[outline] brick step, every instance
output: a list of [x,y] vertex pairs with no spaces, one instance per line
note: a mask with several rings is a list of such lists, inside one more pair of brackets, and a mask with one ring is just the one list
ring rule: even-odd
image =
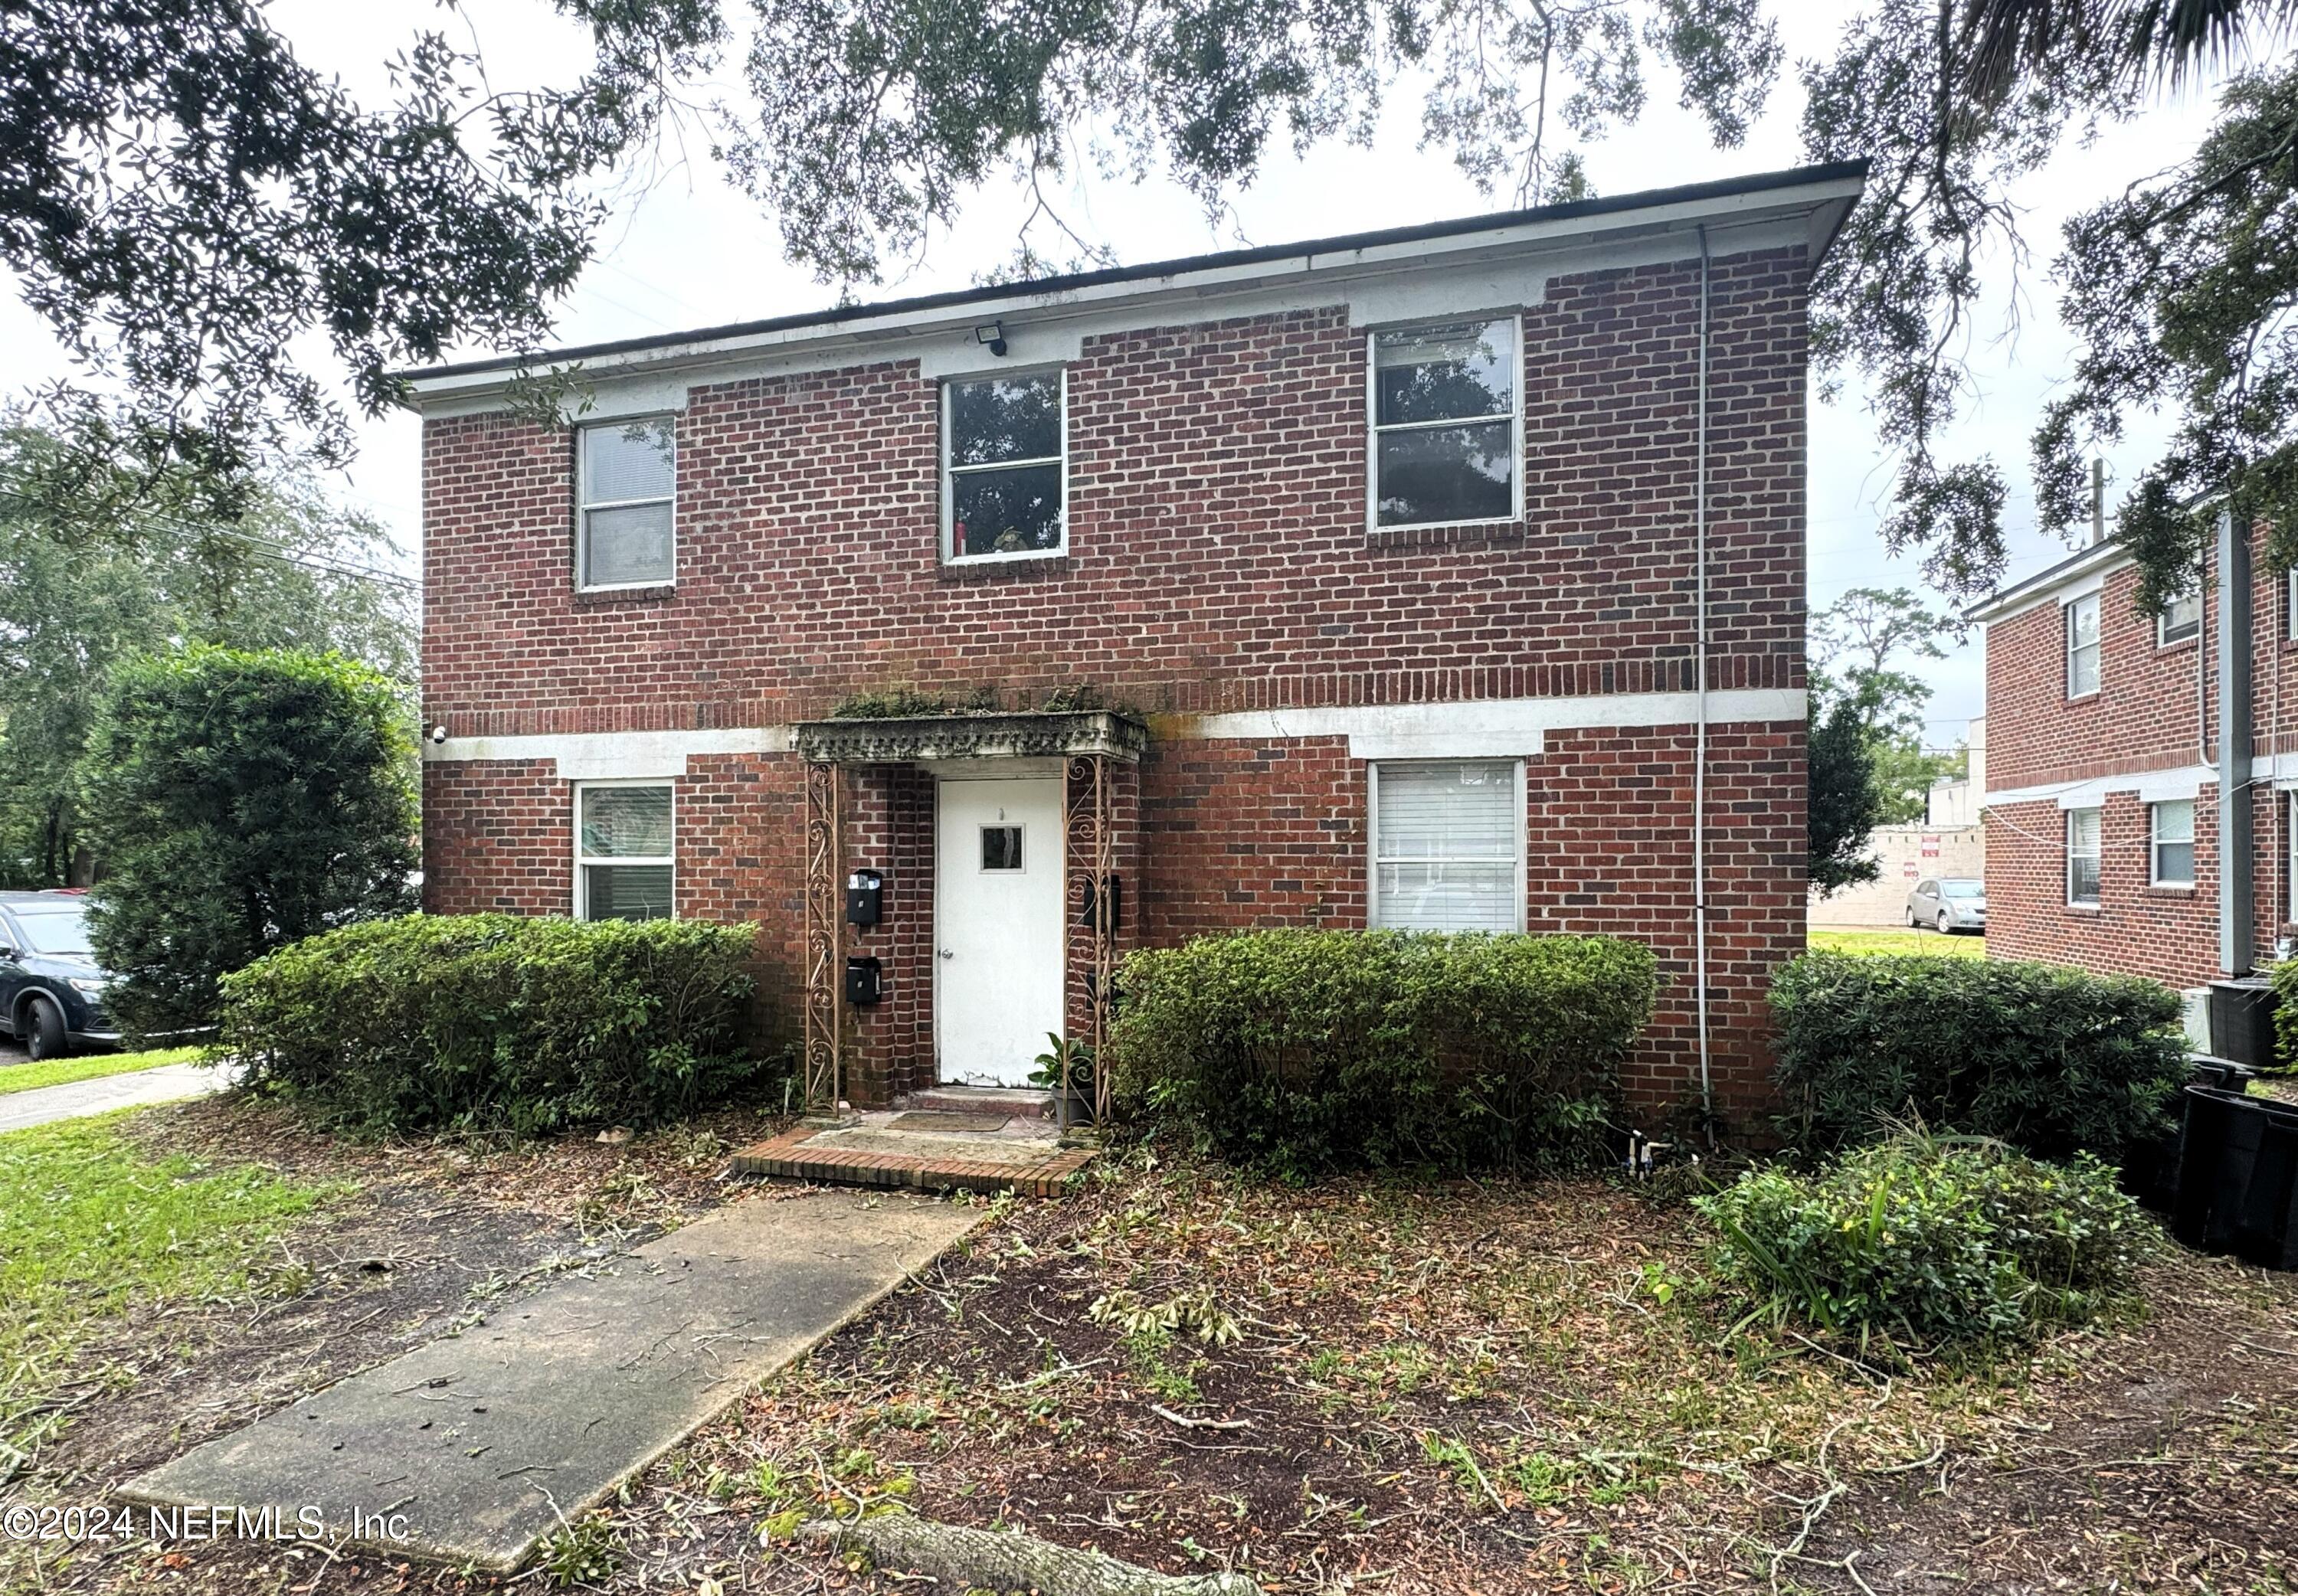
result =
[[1053,1094],[1048,1090],[1038,1088],[987,1087],[946,1085],[920,1090],[897,1101],[898,1109],[981,1113],[998,1112],[1018,1117],[1046,1118],[1053,1115]]
[[1028,1196],[1059,1196],[1065,1181],[1092,1160],[1095,1148],[1063,1146],[1050,1138],[933,1136],[905,1137],[847,1126],[803,1125],[735,1153],[731,1163],[734,1173],[826,1184],[988,1192],[1012,1189]]

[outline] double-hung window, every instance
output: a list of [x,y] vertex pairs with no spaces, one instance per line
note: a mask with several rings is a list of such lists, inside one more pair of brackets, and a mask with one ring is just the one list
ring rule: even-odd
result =
[[2095,693],[2100,690],[2100,634],[2101,595],[2095,592],[2075,599],[2064,606],[2066,658],[2066,696],[2071,699]]
[[1516,931],[1525,923],[1524,850],[1525,825],[1519,764],[1513,760],[1379,762],[1371,767],[1373,851],[1371,924],[1379,930]]
[[2151,883],[2159,886],[2191,887],[2195,881],[2195,800],[2162,801],[2151,805]]
[[2071,906],[2095,906],[2100,903],[2101,810],[2096,807],[2070,809],[2065,815],[2067,903]]
[[2195,638],[2200,632],[2202,621],[2202,597],[2198,589],[2174,597],[2157,618],[2158,647]]
[[946,558],[951,561],[1057,554],[1066,548],[1065,483],[1065,371],[1055,370],[947,382],[943,388],[943,514]]
[[665,585],[674,580],[675,442],[674,419],[665,416],[589,425],[579,429],[578,586],[588,590]]
[[1370,502],[1374,529],[1513,520],[1521,515],[1521,370],[1517,321],[1510,317],[1372,333],[1370,336]]
[[615,782],[580,784],[576,790],[576,872],[574,917],[585,920],[648,920],[671,917],[674,912],[674,791],[671,782]]

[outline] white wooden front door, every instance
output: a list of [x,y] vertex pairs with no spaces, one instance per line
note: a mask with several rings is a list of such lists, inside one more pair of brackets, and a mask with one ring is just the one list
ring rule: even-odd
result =
[[1049,1034],[1062,1030],[1063,791],[1060,775],[984,779],[945,777],[938,782],[935,929],[935,1009],[941,1081],[980,1086],[1024,1087]]

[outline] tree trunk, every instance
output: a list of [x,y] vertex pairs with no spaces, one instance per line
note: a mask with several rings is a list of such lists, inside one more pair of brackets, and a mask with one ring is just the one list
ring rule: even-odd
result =
[[1037,1592],[1041,1596],[1260,1596],[1260,1587],[1248,1575],[1232,1573],[1169,1576],[1096,1552],[1063,1547],[1016,1532],[995,1532],[938,1523],[904,1513],[891,1513],[853,1522],[812,1521],[802,1526],[799,1536],[866,1555],[873,1566],[935,1577],[947,1593],[976,1590]]

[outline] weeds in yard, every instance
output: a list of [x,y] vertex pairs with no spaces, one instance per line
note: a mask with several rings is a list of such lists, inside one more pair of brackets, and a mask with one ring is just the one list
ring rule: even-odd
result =
[[1218,1346],[1228,1346],[1243,1340],[1243,1328],[1235,1316],[1219,1305],[1209,1287],[1177,1294],[1158,1304],[1145,1304],[1134,1292],[1121,1291],[1098,1297],[1087,1312],[1094,1323],[1115,1325],[1128,1337],[1153,1329],[1175,1336],[1192,1336]]
[[602,1584],[611,1578],[624,1559],[620,1543],[609,1517],[603,1512],[591,1512],[564,1525],[542,1542],[537,1563],[558,1587]]

